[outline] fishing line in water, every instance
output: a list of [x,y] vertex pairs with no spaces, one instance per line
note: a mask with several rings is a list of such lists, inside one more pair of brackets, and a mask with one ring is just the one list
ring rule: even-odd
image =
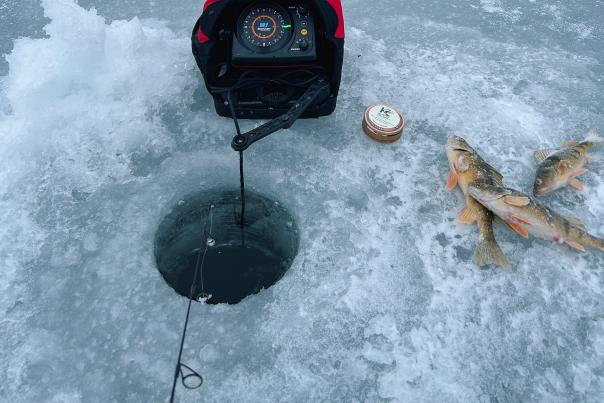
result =
[[[203,382],[203,377],[197,372],[187,365],[182,362],[182,356],[190,314],[193,299],[204,298],[209,296],[204,293],[203,268],[206,255],[209,247],[214,245],[215,242],[212,236],[213,218],[213,212],[214,204],[208,205],[208,212],[202,235],[202,239],[197,257],[196,266],[190,288],[189,299],[185,321],[182,333],[177,363],[175,370],[172,388],[171,392],[170,403],[174,402],[175,393],[177,382],[180,376],[183,386],[187,389],[196,389],[202,386]],[[198,296],[196,290],[197,278],[199,272],[201,290]],[[205,240],[205,248],[202,246]],[[207,230],[209,223],[209,232]],[[202,219],[204,214],[201,214]]]

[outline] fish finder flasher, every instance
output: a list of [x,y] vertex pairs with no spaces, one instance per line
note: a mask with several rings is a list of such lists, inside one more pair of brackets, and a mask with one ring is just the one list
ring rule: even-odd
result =
[[[284,115],[302,101],[302,97],[313,96],[312,102],[307,102],[303,111],[298,110],[289,117],[302,118],[330,115],[335,108],[339,89],[343,57],[344,35],[344,22],[340,0],[206,0],[203,11],[194,28],[192,38],[193,53],[204,78],[207,89],[213,97],[216,110],[219,115],[229,117],[259,119],[271,119]],[[316,88],[319,81],[326,89]]]

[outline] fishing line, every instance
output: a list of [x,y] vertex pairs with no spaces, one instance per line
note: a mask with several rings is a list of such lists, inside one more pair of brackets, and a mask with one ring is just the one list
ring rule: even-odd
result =
[[244,226],[245,204],[245,194],[244,187],[245,187],[244,180],[244,170],[243,151],[239,151],[240,169],[240,185],[241,207],[241,228],[245,227]]
[[[290,71],[282,74],[276,77],[269,77],[263,76],[257,77],[253,77],[251,71],[244,72],[234,84],[227,88],[222,88],[212,87],[215,92],[226,92],[226,96],[232,118],[234,122],[236,130],[238,136],[241,136],[241,129],[237,117],[233,99],[233,93],[245,88],[262,84],[279,84],[299,88],[305,88],[319,78],[320,74],[324,69],[317,67],[312,70],[307,69]],[[241,204],[241,210],[240,225],[243,230],[245,223],[245,191],[244,168],[244,160],[243,151],[239,151],[240,192]],[[286,79],[292,75],[307,75],[307,79],[298,80]]]
[[[201,243],[198,254],[194,273],[189,294],[189,299],[185,321],[182,333],[177,363],[175,370],[172,388],[171,392],[170,403],[174,401],[176,386],[179,376],[183,385],[187,389],[196,389],[202,386],[203,382],[203,377],[197,372],[181,361],[190,314],[192,303],[194,296],[198,273],[200,277],[201,289],[200,297],[209,297],[204,293],[203,270],[203,266],[207,252],[209,247],[214,245],[215,241],[212,237],[213,217],[213,212],[214,204],[210,204],[208,208],[208,213],[203,232]],[[205,248],[202,247],[205,240]],[[185,375],[183,368],[187,370]],[[209,224],[209,231],[206,231]]]
[[[245,205],[245,193],[244,172],[244,168],[243,151],[239,151],[239,160],[240,182],[241,213],[240,225],[242,229],[244,227]],[[237,135],[241,135],[240,127],[236,116],[235,111],[234,104],[232,100],[232,88],[227,93],[227,97],[232,116],[236,129]]]

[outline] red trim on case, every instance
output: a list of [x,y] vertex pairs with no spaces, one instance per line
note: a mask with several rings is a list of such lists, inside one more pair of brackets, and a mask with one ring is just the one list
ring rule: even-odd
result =
[[340,39],[344,39],[345,35],[345,27],[343,14],[341,2],[340,0],[326,0],[332,8],[333,8],[337,15],[338,19],[338,25],[337,29],[335,33],[335,37]]
[[198,42],[202,44],[209,41],[209,37],[201,30],[201,27],[198,28],[197,36]]
[[204,11],[209,7],[215,3],[216,3],[222,0],[206,0],[203,7],[203,11]]

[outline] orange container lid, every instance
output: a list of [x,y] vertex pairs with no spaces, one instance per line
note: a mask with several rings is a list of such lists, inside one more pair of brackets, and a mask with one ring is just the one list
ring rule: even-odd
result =
[[399,139],[402,135],[404,128],[405,120],[403,115],[396,109],[390,106],[383,104],[371,105],[365,109],[363,122],[362,126],[364,131],[368,136],[377,141],[390,143]]

